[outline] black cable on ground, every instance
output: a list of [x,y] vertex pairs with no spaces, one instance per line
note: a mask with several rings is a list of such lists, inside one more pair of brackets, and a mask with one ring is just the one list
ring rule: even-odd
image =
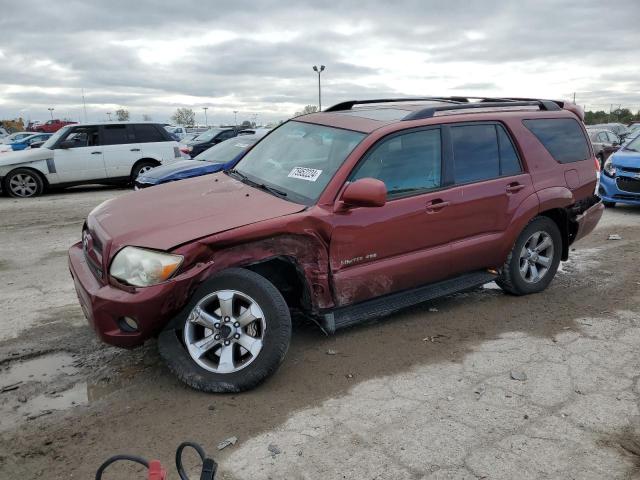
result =
[[104,471],[108,466],[117,461],[125,460],[134,462],[145,466],[148,470],[149,464],[147,460],[141,457],[129,455],[114,455],[105,461],[99,468],[96,473],[95,480],[101,480]]

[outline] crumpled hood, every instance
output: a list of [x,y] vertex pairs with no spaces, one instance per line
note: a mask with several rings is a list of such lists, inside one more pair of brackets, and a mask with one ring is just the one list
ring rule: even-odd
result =
[[640,152],[635,152],[622,149],[612,154],[610,158],[614,166],[619,167],[631,167],[640,168]]
[[93,236],[97,234],[101,243],[110,245],[110,257],[122,247],[128,245],[167,250],[193,240],[250,224],[303,211],[305,206],[284,200],[236,180],[223,173],[210,175],[169,183],[127,194],[104,202],[90,213],[87,222]]
[[38,148],[36,149],[31,149],[7,152],[0,155],[0,167],[5,166],[44,160],[51,158],[53,158],[53,151],[46,148]]
[[195,160],[182,160],[165,165],[159,166],[152,169],[146,173],[138,177],[136,181],[143,183],[154,183],[151,181],[161,179],[179,174],[186,173],[193,170],[212,173],[221,169],[223,164],[215,164],[211,162]]

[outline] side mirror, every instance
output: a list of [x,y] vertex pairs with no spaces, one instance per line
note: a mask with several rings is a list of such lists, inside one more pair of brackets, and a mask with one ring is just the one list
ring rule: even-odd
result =
[[353,207],[380,207],[386,204],[387,191],[384,182],[373,178],[363,178],[349,184],[345,189],[340,200],[340,207],[344,208]]
[[76,144],[73,140],[66,140],[60,143],[58,148],[65,149],[75,148]]

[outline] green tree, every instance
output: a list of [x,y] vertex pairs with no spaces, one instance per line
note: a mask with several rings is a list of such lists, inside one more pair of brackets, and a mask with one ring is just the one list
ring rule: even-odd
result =
[[124,109],[117,109],[115,113],[118,121],[128,121],[130,116],[128,110]]
[[178,108],[174,114],[171,119],[175,124],[185,126],[190,126],[194,125],[195,121],[195,112],[190,108]]

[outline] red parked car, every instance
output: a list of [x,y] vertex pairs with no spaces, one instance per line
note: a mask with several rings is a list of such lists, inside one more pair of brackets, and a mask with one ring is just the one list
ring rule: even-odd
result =
[[105,343],[131,348],[159,334],[159,349],[172,371],[193,388],[214,392],[240,391],[254,387],[277,369],[290,345],[292,310],[312,318],[328,333],[388,314],[402,308],[495,280],[510,295],[540,293],[551,283],[561,260],[567,260],[571,244],[593,230],[604,210],[595,192],[597,163],[582,121],[582,112],[572,103],[526,99],[470,99],[453,97],[352,101],[288,121],[264,137],[231,170],[144,190],[107,201],[89,214],[80,241],[69,250],[69,265],[81,304],[90,323]]
[[78,122],[65,121],[58,119],[54,119],[48,121],[43,124],[38,125],[33,128],[33,131],[38,132],[49,133],[53,133],[57,131],[63,127],[70,124],[75,124]]

